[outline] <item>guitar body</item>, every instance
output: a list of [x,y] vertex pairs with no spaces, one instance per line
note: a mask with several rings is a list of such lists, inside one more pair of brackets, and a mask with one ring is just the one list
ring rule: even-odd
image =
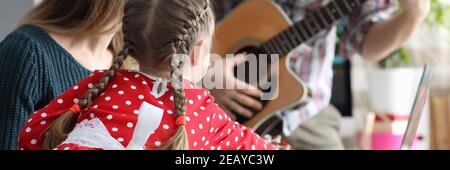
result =
[[[221,22],[217,26],[214,40],[213,53],[218,54],[224,57],[228,54],[237,54],[248,48],[260,48],[260,45],[292,25],[291,21],[280,7],[269,0],[247,0],[240,5]],[[244,122],[245,126],[253,128],[257,133],[265,130],[260,128],[267,126],[263,124],[269,120],[274,118],[277,111],[286,110],[298,106],[305,105],[309,100],[308,89],[304,82],[294,74],[290,67],[289,58],[281,55],[278,63],[272,63],[278,65],[279,72],[274,75],[278,75],[276,84],[275,91],[279,92],[275,99],[265,102],[262,110],[256,113],[254,117]]]

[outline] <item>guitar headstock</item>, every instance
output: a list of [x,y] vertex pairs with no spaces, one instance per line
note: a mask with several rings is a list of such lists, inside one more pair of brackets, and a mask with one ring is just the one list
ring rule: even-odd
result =
[[265,134],[264,139],[271,143],[274,147],[275,150],[291,150],[293,149],[291,144],[289,144],[286,140],[285,141],[281,135],[279,135],[274,137],[270,135],[266,135]]

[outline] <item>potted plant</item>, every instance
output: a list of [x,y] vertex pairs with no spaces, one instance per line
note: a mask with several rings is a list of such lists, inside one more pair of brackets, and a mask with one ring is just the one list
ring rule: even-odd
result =
[[400,48],[378,63],[378,68],[369,71],[368,77],[369,85],[369,102],[372,110],[379,114],[386,114],[405,115],[409,114],[411,108],[415,90],[417,89],[417,85],[420,79],[421,69],[416,67],[409,67],[409,63],[411,62],[412,58],[405,48]]

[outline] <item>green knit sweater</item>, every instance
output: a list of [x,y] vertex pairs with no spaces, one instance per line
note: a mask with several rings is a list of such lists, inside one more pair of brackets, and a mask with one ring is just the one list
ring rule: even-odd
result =
[[65,91],[90,74],[92,73],[83,67],[63,48],[56,42],[44,31],[40,28],[35,26],[22,26],[13,32],[0,43],[0,150],[10,150],[17,149],[18,135],[23,126],[31,114],[47,105],[51,101]]

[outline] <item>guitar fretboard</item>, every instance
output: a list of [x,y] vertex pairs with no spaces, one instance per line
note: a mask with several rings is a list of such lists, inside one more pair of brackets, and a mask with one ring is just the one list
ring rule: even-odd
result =
[[269,53],[272,54],[279,54],[283,56],[287,55],[291,51],[296,47],[301,44],[313,37],[321,31],[331,26],[338,20],[343,17],[348,15],[358,8],[368,0],[333,0],[328,4],[320,9],[308,14],[304,19],[296,23],[277,35],[262,44],[261,43],[261,47]]

